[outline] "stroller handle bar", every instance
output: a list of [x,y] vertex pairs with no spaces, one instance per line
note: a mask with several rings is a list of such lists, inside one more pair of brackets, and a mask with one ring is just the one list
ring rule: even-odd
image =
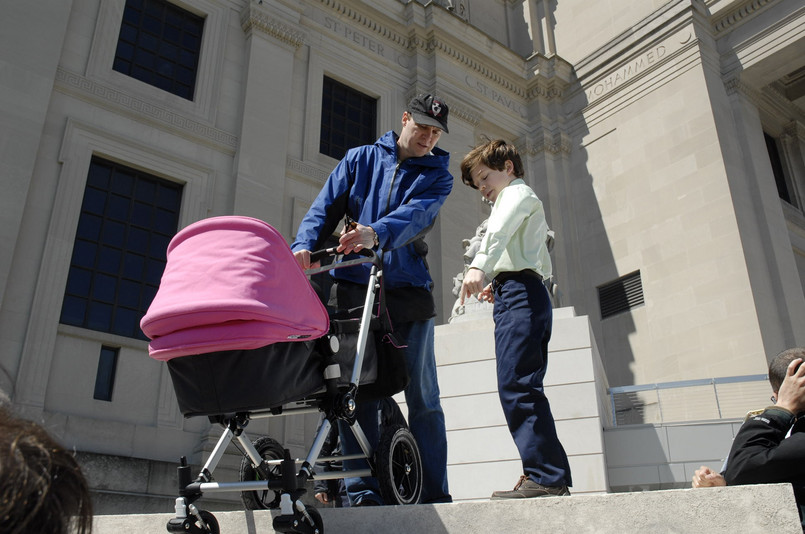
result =
[[[307,270],[304,272],[308,275],[312,275],[333,269],[338,269],[360,264],[371,263],[380,271],[382,268],[382,261],[379,256],[371,249],[363,249],[354,253],[362,257]],[[336,247],[329,248],[311,252],[310,260],[311,264],[321,260],[326,257],[340,255]]]

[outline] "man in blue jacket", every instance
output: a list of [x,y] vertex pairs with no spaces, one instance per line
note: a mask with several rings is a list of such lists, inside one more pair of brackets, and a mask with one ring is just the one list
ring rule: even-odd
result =
[[[435,146],[442,133],[447,133],[448,106],[437,96],[421,94],[412,99],[402,117],[402,128],[399,136],[390,130],[374,143],[349,150],[333,171],[301,223],[292,249],[300,265],[306,269],[310,267],[310,251],[321,249],[346,214],[357,223],[340,235],[338,251],[347,254],[371,247],[382,255],[387,304],[395,332],[404,339],[410,382],[405,391],[410,429],[419,444],[423,467],[422,502],[450,502],[446,470],[447,444],[444,417],[439,398],[434,349],[434,324],[435,308],[432,292],[433,284],[426,261],[427,248],[424,239],[452,188],[453,178],[448,170],[449,154]],[[334,270],[339,305],[359,288],[365,293],[369,265]],[[352,506],[383,504],[375,478],[350,478],[345,481]],[[377,403],[364,401],[358,407],[358,421],[373,447],[378,443]],[[344,455],[360,452],[351,431],[341,432]],[[344,461],[346,469],[366,468],[355,461]]]

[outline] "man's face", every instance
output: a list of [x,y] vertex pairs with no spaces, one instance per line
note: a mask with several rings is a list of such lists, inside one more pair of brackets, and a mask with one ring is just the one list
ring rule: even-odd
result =
[[442,131],[440,128],[434,126],[422,125],[416,123],[408,112],[404,112],[402,118],[402,130],[398,140],[399,154],[401,161],[413,157],[420,157],[426,155],[433,149],[441,135]]

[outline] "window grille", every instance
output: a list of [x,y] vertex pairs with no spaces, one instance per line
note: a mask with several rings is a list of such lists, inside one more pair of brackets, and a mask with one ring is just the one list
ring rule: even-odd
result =
[[97,400],[108,401],[112,401],[112,393],[114,385],[116,372],[116,368],[119,352],[119,348],[115,348],[103,346],[100,353],[93,398]]
[[353,89],[328,77],[324,77],[322,100],[322,108],[320,142],[320,153],[340,160],[349,148],[374,143],[377,138],[376,128],[377,106],[377,100]]
[[114,70],[189,100],[193,100],[200,52],[204,19],[164,0],[127,0],[125,7],[113,66]]
[[71,261],[60,318],[62,323],[139,339],[147,339],[139,327],[139,322],[155,295],[165,266],[167,245],[177,230],[182,186],[94,156],[90,165]]
[[643,291],[640,271],[636,271],[613,281],[598,287],[598,293],[602,319],[616,315],[630,310],[644,303]]

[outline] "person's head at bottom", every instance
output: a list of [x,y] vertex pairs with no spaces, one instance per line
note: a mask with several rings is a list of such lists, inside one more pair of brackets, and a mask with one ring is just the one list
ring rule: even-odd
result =
[[92,507],[88,484],[73,455],[52,438],[44,428],[33,422],[16,417],[10,413],[6,407],[0,405],[0,532],[7,534],[90,534],[92,527]]

